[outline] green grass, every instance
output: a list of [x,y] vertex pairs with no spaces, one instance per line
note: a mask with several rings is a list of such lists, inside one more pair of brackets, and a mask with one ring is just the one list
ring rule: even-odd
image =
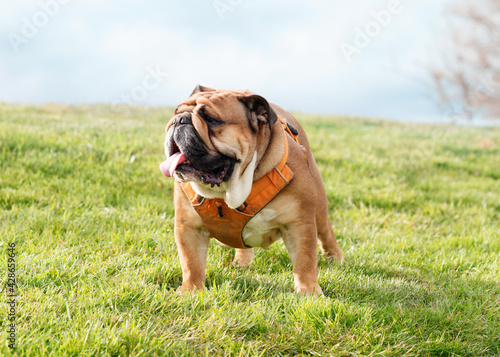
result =
[[[342,265],[319,260],[319,280],[326,298],[298,298],[293,292],[292,266],[282,242],[275,243],[269,251],[259,250],[252,266],[246,269],[231,268],[232,250],[211,242],[207,272],[207,291],[195,296],[175,296],[182,279],[173,233],[173,181],[162,176],[158,167],[163,158],[164,128],[173,111],[163,108],[111,108],[107,106],[24,106],[0,104],[0,197],[1,275],[5,285],[7,274],[7,242],[17,243],[18,310],[16,356],[180,356],[219,355],[264,356],[320,355],[349,356],[500,356],[500,129],[427,126],[354,118],[297,115],[308,133],[327,188],[331,218],[347,263]],[[0,354],[12,355],[7,345],[6,304],[2,304],[0,335]],[[495,146],[483,144],[488,138]]]

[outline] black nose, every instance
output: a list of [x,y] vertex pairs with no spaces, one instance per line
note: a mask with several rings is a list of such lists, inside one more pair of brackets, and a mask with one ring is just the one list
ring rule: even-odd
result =
[[192,124],[192,118],[191,113],[184,113],[180,115],[177,121],[178,121],[179,124]]

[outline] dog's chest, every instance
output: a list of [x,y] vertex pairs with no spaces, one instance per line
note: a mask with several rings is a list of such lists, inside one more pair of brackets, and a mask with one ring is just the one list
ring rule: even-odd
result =
[[243,240],[246,245],[252,247],[261,247],[265,249],[268,249],[270,245],[281,237],[281,232],[276,223],[277,210],[267,208],[262,210],[251,219],[246,225],[242,233]]

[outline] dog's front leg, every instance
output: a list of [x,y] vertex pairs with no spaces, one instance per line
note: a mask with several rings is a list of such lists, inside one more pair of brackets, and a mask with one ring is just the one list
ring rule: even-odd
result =
[[317,254],[316,225],[313,218],[312,223],[295,223],[288,226],[283,233],[283,239],[293,265],[293,269],[295,284],[295,291],[301,295],[323,295],[322,291],[318,283],[317,268]]
[[189,292],[195,290],[201,291],[204,287],[206,275],[205,270],[210,237],[208,231],[206,230],[200,217],[192,207],[190,202],[177,181],[175,183],[174,201],[175,211],[175,221],[174,232],[183,275],[183,282],[178,290],[178,294]]
[[200,229],[183,226],[178,223],[176,217],[175,235],[183,276],[183,282],[178,291],[179,294],[196,290],[201,291],[204,287],[206,277],[205,266],[206,268],[207,253],[209,245],[209,234],[204,229]]

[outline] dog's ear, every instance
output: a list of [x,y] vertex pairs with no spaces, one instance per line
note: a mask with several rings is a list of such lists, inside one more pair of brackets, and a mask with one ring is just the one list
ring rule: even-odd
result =
[[205,92],[211,92],[215,91],[215,89],[207,87],[201,86],[203,85],[198,84],[193,91],[190,96],[193,96],[195,94]]
[[261,96],[252,94],[251,94],[238,97],[239,100],[245,105],[249,112],[249,118],[251,126],[256,130],[258,130],[259,125],[263,123],[268,124],[271,130],[277,119],[277,115],[271,107],[267,100]]

